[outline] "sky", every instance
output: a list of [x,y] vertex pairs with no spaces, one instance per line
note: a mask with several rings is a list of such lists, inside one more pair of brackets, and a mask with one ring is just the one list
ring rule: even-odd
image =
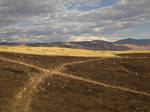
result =
[[0,0],[0,42],[44,42],[69,41],[77,41],[96,40],[101,39],[99,40],[114,41],[120,39],[132,38],[139,39],[146,39],[144,38],[150,39],[150,0]]

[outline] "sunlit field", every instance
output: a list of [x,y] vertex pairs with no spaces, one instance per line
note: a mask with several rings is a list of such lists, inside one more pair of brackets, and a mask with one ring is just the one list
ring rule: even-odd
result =
[[61,56],[71,56],[88,57],[117,57],[117,54],[124,54],[141,53],[150,53],[150,50],[137,50],[121,51],[103,51],[89,50],[75,49],[67,48],[51,47],[35,47],[19,46],[0,46],[0,51],[3,52],[9,52],[20,53],[29,54],[44,55]]
[[150,50],[130,50],[126,51],[118,51],[115,53],[120,54],[126,54],[139,53],[150,53]]
[[65,56],[76,56],[91,57],[115,57],[115,52],[109,51],[101,51],[87,50],[75,49],[67,48],[51,47],[34,47],[18,46],[1,46],[0,49],[1,52],[11,52],[20,53],[31,54],[44,55]]

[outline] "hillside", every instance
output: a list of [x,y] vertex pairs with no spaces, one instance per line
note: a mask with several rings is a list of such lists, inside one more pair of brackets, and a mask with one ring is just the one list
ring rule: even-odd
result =
[[94,41],[90,41],[76,42],[63,42],[47,43],[42,43],[28,44],[29,46],[33,46],[48,47],[58,47],[73,48],[79,49],[94,50],[100,50],[115,51],[128,50],[128,48],[124,46],[119,46],[112,44],[114,43],[98,40],[92,40]]
[[125,39],[114,42],[114,44],[124,45],[124,44],[137,45],[143,46],[150,45],[150,39],[137,39],[127,38],[129,39]]
[[43,43],[0,43],[1,46],[4,45],[19,46],[17,45],[21,46],[20,45],[36,47],[54,47],[69,48],[80,49],[91,50],[95,50],[112,51],[117,51],[134,50],[150,50],[150,39],[137,39],[127,38],[129,39],[124,39],[114,42],[110,42],[99,40],[88,41],[74,42],[57,42],[49,43],[51,42]]

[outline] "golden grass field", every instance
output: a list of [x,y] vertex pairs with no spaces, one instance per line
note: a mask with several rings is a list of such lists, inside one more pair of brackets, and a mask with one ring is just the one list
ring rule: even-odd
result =
[[0,46],[0,51],[3,52],[7,52],[20,53],[29,54],[44,55],[61,56],[71,56],[88,57],[116,57],[116,54],[121,54],[128,53],[126,54],[133,53],[150,53],[150,50],[140,50],[142,51],[138,50],[124,51],[103,51],[89,50],[75,49],[67,48],[51,47],[36,47],[20,46]]
[[0,51],[5,52],[10,52],[21,53],[30,54],[45,55],[50,55],[65,56],[80,56],[95,57],[111,57],[115,56],[113,52],[107,51],[95,51],[87,50],[73,49],[67,48],[51,47],[34,47],[18,46],[1,46],[0,49]]

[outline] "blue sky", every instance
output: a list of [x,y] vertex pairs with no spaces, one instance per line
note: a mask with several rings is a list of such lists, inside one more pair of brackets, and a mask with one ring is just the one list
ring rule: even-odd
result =
[[86,40],[99,39],[111,41],[119,39],[132,38],[150,38],[150,0],[43,0],[45,1],[39,0],[0,0],[0,42],[44,42],[67,41]]
[[67,4],[66,6],[68,10],[72,10],[83,11],[87,11],[96,10],[102,8],[109,7],[114,5],[119,1],[117,0],[103,0],[96,2],[92,3],[78,2],[80,3],[72,2]]

